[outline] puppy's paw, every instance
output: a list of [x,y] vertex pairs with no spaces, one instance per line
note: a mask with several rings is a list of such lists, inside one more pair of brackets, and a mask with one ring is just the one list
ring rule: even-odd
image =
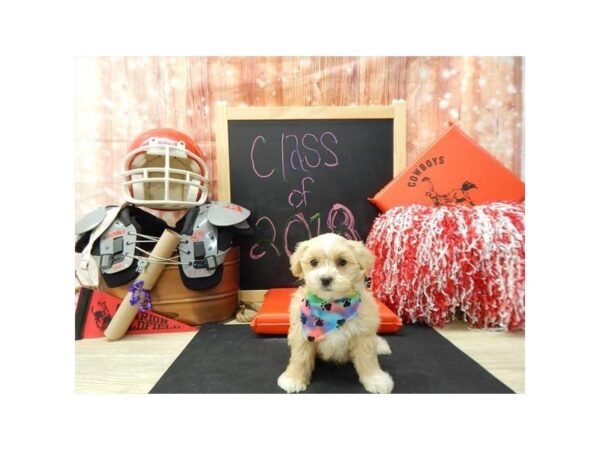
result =
[[306,390],[307,384],[295,378],[290,377],[286,372],[280,375],[277,382],[279,387],[288,393],[297,393]]
[[379,336],[378,337],[377,342],[376,351],[378,355],[388,355],[392,353],[391,349],[389,345],[385,339]]
[[388,394],[393,390],[394,383],[390,375],[387,372],[381,371],[374,374],[362,380],[362,384],[367,391],[371,393]]

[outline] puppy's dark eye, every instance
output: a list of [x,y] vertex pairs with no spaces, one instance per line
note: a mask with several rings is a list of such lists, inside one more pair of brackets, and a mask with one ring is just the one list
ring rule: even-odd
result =
[[344,266],[348,263],[347,262],[345,259],[341,258],[338,261],[338,265],[340,266]]
[[312,260],[311,258],[310,264],[312,267],[316,267],[318,265],[318,261],[317,260],[313,258]]

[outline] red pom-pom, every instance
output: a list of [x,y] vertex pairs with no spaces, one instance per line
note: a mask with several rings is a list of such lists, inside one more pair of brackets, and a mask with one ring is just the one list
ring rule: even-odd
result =
[[472,207],[430,207],[419,205],[396,207],[379,216],[375,221],[367,240],[367,245],[377,257],[372,274],[372,292],[400,316],[405,323],[423,322],[433,326],[442,326],[461,315],[473,327],[509,330],[523,329],[525,322],[525,271],[524,204],[491,203]]

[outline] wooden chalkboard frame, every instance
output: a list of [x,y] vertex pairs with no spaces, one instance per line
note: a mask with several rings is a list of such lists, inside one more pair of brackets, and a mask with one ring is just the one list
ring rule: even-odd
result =
[[[231,201],[230,163],[229,158],[229,129],[228,122],[235,120],[248,120],[252,121],[263,120],[308,120],[331,119],[393,119],[393,173],[395,178],[406,166],[406,100],[394,100],[391,105],[377,106],[329,106],[307,107],[229,107],[225,101],[216,101],[215,121],[217,173],[217,187],[218,201]],[[262,302],[263,297],[266,290],[242,290],[239,297],[246,302]]]

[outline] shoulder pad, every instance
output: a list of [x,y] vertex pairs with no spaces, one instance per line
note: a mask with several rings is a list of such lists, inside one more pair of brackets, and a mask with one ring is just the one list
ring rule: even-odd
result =
[[88,231],[95,229],[99,225],[100,225],[106,216],[107,207],[100,207],[86,215],[75,223],[75,235],[80,235]]
[[234,225],[244,221],[250,216],[250,211],[238,205],[227,202],[213,202],[209,204],[208,219],[211,224],[222,227]]

